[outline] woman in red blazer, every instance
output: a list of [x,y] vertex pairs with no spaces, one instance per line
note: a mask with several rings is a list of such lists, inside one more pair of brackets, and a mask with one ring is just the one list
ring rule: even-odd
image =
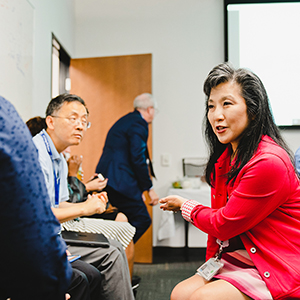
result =
[[235,70],[228,62],[215,67],[209,74],[204,84],[204,91],[207,96],[205,126],[205,134],[210,150],[210,154],[205,174],[207,182],[211,185],[211,208],[178,196],[170,196],[160,200],[161,208],[165,210],[181,211],[184,218],[208,234],[207,251],[207,262],[198,269],[196,274],[177,285],[171,293],[171,300],[222,299],[255,299],[259,300],[278,299],[300,299],[300,191],[299,180],[292,162],[292,155],[282,138],[270,111],[267,93],[260,79],[250,71],[245,69]]

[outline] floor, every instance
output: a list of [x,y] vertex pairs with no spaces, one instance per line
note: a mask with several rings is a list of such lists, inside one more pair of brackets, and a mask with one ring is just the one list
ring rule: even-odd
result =
[[154,250],[153,264],[134,264],[134,275],[137,275],[141,277],[140,285],[137,290],[136,300],[169,300],[171,292],[175,285],[181,281],[193,275],[198,267],[204,262],[204,254],[201,250],[195,255],[188,255],[188,259],[185,252],[179,253],[156,253]]

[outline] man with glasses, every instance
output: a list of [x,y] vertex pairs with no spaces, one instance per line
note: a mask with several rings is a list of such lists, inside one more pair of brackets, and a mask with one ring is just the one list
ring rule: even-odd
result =
[[148,190],[151,201],[150,205],[158,204],[158,197],[152,186],[150,175],[154,177],[152,166],[147,147],[148,131],[148,124],[152,123],[155,115],[155,103],[150,93],[143,93],[135,98],[133,105],[134,111],[124,116],[117,121],[108,132],[103,152],[96,169],[96,173],[101,173],[108,178],[108,183],[106,189],[109,199],[112,205],[116,207],[127,216],[130,224],[136,227],[136,233],[133,239],[135,243],[151,225],[151,220],[143,199],[143,192]]
[[[46,111],[46,122],[47,128],[36,135],[33,139],[39,153],[39,159],[45,178],[51,203],[53,213],[61,223],[83,216],[87,216],[104,212],[107,199],[106,192],[94,195],[89,195],[87,201],[80,203],[68,203],[69,195],[67,180],[68,172],[67,164],[62,153],[68,147],[74,145],[78,145],[82,140],[87,129],[91,125],[88,121],[88,111],[84,101],[76,95],[62,94],[51,100]],[[69,246],[68,250],[74,255],[81,255],[81,259],[97,268],[101,272],[102,278],[101,283],[100,294],[95,299],[105,299],[114,300],[119,299],[130,300],[134,299],[126,256],[121,244],[115,240],[109,240],[110,244],[108,248],[79,246]],[[76,265],[75,261],[72,266]]]

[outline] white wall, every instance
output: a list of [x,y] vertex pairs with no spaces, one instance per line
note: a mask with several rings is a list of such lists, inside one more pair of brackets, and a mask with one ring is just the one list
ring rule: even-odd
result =
[[[125,1],[113,0],[108,1],[100,0],[28,0],[34,8],[34,24],[33,87],[32,112],[32,116],[43,115],[51,96],[51,33],[53,32],[72,57],[92,57],[149,53],[153,53],[153,92],[159,104],[159,112],[153,125],[153,145],[154,165],[158,180],[153,183],[160,197],[165,196],[172,181],[182,176],[181,161],[182,157],[206,156],[206,150],[201,131],[201,124],[204,111],[204,96],[202,90],[202,84],[207,74],[213,66],[223,61],[223,0],[153,0],[149,1],[141,0],[129,0]],[[162,245],[183,246],[183,232],[180,230],[175,242],[166,241],[158,243],[156,237],[161,215],[159,208],[154,207],[154,246]],[[294,152],[300,144],[300,131],[287,131],[283,135]],[[163,153],[169,153],[172,159],[170,167],[162,167],[159,162]]]
[[28,0],[34,8],[34,42],[33,65],[33,88],[32,111],[32,117],[39,115],[44,117],[46,108],[51,98],[51,64],[52,42],[52,32],[54,34],[68,53],[72,56],[74,53],[74,26],[75,22],[74,5],[73,0]]
[[[113,1],[75,0],[76,23],[75,38],[75,54],[76,58],[152,53],[153,57],[152,72],[152,91],[158,103],[159,112],[153,124],[153,158],[157,181],[154,181],[154,186],[160,197],[165,196],[172,182],[182,175],[181,161],[183,157],[197,157],[206,155],[206,150],[202,136],[201,126],[204,109],[204,95],[202,91],[202,84],[207,74],[213,66],[223,61],[223,0],[192,0],[152,1],[148,4],[144,1]],[[157,206],[154,210],[154,216],[153,221],[154,245],[158,245],[156,237],[160,219],[162,213]],[[165,153],[171,154],[171,167],[163,167],[160,163],[161,155]],[[183,246],[183,236],[178,240],[177,246]]]
[[300,146],[300,132],[297,128],[297,130],[292,129],[294,130],[281,130],[282,135],[285,140],[290,148],[295,154],[295,152]]
[[33,51],[33,22],[34,10],[30,3],[25,0],[12,0],[10,1],[0,0],[0,25],[2,30],[0,30],[0,39],[1,43],[0,52],[0,64],[1,68],[0,77],[0,92],[1,96],[7,99],[16,107],[23,118],[25,118],[31,115],[32,103],[32,73]]

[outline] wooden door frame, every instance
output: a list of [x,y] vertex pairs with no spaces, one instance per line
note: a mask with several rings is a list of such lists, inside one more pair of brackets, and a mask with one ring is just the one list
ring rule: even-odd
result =
[[[136,96],[145,92],[152,93],[152,54],[142,54],[140,55],[132,55],[75,59],[71,59],[70,68],[70,76],[72,84],[71,92],[83,98],[90,112],[89,120],[93,125],[88,131],[81,145],[71,147],[72,154],[83,155],[84,182],[94,174],[99,159],[101,155],[107,133],[110,128],[120,117],[133,110],[133,101]],[[142,263],[152,263],[152,225],[135,245],[135,261]],[[152,157],[152,127],[150,124],[149,131],[148,146],[150,157]],[[149,198],[146,203],[149,214],[152,219],[152,206],[148,205]]]

